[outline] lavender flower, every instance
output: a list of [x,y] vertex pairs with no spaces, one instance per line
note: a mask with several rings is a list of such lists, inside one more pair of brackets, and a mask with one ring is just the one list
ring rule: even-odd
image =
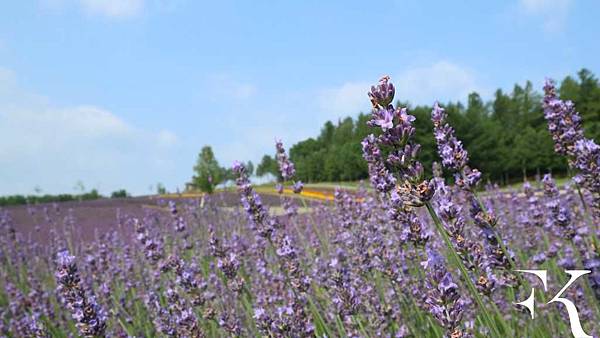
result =
[[455,137],[453,128],[446,122],[447,118],[447,114],[444,109],[439,106],[438,102],[435,102],[431,115],[431,117],[434,127],[434,135],[438,148],[438,152],[442,159],[443,166],[459,171],[467,165],[469,159],[468,154],[463,148],[462,143]]
[[270,238],[275,226],[279,225],[270,219],[267,211],[263,205],[260,197],[254,190],[247,175],[244,165],[236,161],[233,166],[233,170],[237,175],[236,184],[241,195],[241,201],[244,208],[247,213],[253,229],[255,229],[262,238]]
[[575,157],[574,166],[579,172],[574,178],[575,182],[579,185],[589,190],[594,196],[594,206],[597,214],[600,214],[600,147],[593,140],[587,139],[580,139],[575,144],[575,149],[577,156]]
[[30,315],[32,316],[27,316],[27,317],[29,324],[27,328],[25,333],[29,336],[35,338],[49,338],[51,337],[42,321],[35,315]]
[[227,286],[236,293],[242,292],[245,282],[238,274],[239,269],[241,264],[237,256],[237,254],[227,247],[224,247],[216,236],[214,229],[211,225],[209,228],[209,237],[210,252],[217,260],[217,266],[223,273],[227,280]]
[[169,201],[168,204],[173,220],[173,226],[176,232],[184,232],[186,228],[186,224],[183,218],[184,217],[179,216],[177,207],[174,201]]
[[546,207],[550,210],[550,215],[548,221],[548,226],[553,227],[558,231],[561,236],[571,241],[576,236],[576,229],[572,227],[570,211],[561,203],[559,196],[559,191],[550,175],[548,174],[543,177],[544,188],[544,192],[548,200]]
[[372,134],[362,140],[363,157],[368,163],[369,176],[371,184],[375,190],[382,194],[390,193],[396,184],[396,178],[391,173],[385,165],[378,144],[376,137]]
[[292,189],[295,194],[300,194],[302,191],[304,187],[304,183],[303,185],[302,181],[297,181],[293,184]]
[[[294,179],[295,171],[293,162],[289,160],[285,152],[285,150],[281,141],[276,141],[277,158],[279,166],[279,170],[281,174],[284,179],[284,181]],[[293,216],[297,215],[298,206],[293,199],[282,196],[284,189],[283,184],[277,183],[276,188],[277,192],[281,195],[281,202],[283,206],[285,213],[289,218]],[[300,194],[304,187],[303,183],[300,181],[295,181],[292,185],[292,191],[296,194]]]
[[473,196],[471,196],[470,201],[471,206],[470,211],[470,215],[474,222],[481,230],[481,235],[485,241],[485,248],[489,262],[493,266],[508,269],[511,265],[511,263],[514,258],[514,254],[509,251],[505,252],[502,248],[500,241],[496,233],[495,228],[497,220],[492,210],[488,208],[484,210],[481,203]]
[[190,266],[184,261],[175,255],[170,257],[165,265],[176,274],[175,283],[181,287],[191,298],[192,305],[197,306],[203,306],[206,300],[204,296],[207,287],[207,283],[202,280],[200,273]]
[[490,295],[496,285],[496,279],[492,272],[484,253],[483,248],[480,244],[467,237],[464,232],[465,224],[461,206],[453,201],[451,190],[441,182],[437,189],[436,210],[453,245],[464,266],[478,277],[474,278],[475,284],[479,292],[486,295]]
[[427,291],[424,295],[424,303],[426,308],[446,331],[445,337],[465,337],[468,335],[461,326],[463,315],[465,312],[466,304],[461,296],[458,285],[454,282],[451,274],[446,268],[445,263],[440,255],[429,247],[427,261],[422,263],[427,272],[427,278],[425,282]]
[[75,262],[75,257],[70,255],[68,251],[63,251],[58,253],[57,258],[57,269],[55,275],[58,285],[57,290],[61,296],[65,305],[71,313],[81,334],[86,337],[103,337],[106,329],[106,317],[103,311],[96,302],[93,296],[88,296],[82,286]]
[[174,323],[174,328],[178,337],[196,337],[201,338],[205,336],[200,327],[195,314],[193,310],[187,307],[185,300],[181,297],[177,291],[172,288],[168,288],[165,293],[171,322]]
[[587,259],[583,262],[584,268],[591,271],[589,278],[590,285],[594,292],[596,299],[600,300],[600,258],[597,254],[594,257]]
[[284,180],[284,181],[291,180],[295,175],[295,168],[293,163],[289,159],[286,153],[281,140],[276,140],[276,157],[279,167],[280,172]]
[[505,249],[501,239],[494,228],[497,222],[497,220],[493,212],[490,208],[485,207],[476,195],[475,188],[481,178],[481,173],[476,169],[471,169],[468,165],[468,153],[463,147],[461,142],[456,138],[454,129],[447,122],[447,115],[444,109],[436,102],[431,113],[434,126],[434,134],[438,149],[438,153],[442,160],[443,166],[452,169],[455,173],[455,179],[456,185],[467,192],[468,198],[471,206],[470,210],[470,214],[475,223],[481,230],[481,234],[485,241],[485,249],[488,256],[488,260],[493,265],[498,267],[509,268],[512,263],[513,254]]
[[543,218],[544,214],[538,199],[535,192],[533,188],[529,182],[524,182],[523,188],[528,204],[528,215],[531,220],[533,226],[539,227],[543,225]]
[[144,301],[146,308],[150,310],[153,315],[153,323],[157,331],[167,336],[171,337],[176,336],[177,332],[175,328],[175,324],[171,315],[167,309],[161,305],[158,293],[156,290],[152,289],[150,292],[146,293],[144,297]]
[[374,108],[387,107],[392,101],[394,97],[395,91],[394,85],[388,82],[390,78],[389,76],[383,76],[380,80],[378,85],[370,87],[372,88],[368,95]]
[[339,314],[344,318],[347,316],[351,316],[359,312],[362,305],[359,298],[359,292],[352,283],[352,278],[350,274],[350,270],[342,263],[345,259],[343,255],[341,257],[338,253],[338,257],[332,259],[329,265],[333,269],[333,273],[331,275],[332,288],[334,292],[334,296],[332,300]]
[[254,191],[246,174],[244,166],[237,161],[232,168],[237,175],[236,183],[241,194],[242,203],[253,225],[259,236],[267,240],[275,250],[280,268],[285,271],[286,281],[292,289],[293,295],[293,303],[297,308],[294,313],[296,323],[302,323],[303,330],[309,330],[313,327],[307,313],[300,308],[300,304],[306,304],[306,293],[310,286],[310,278],[303,273],[296,249],[295,249],[289,237],[284,233],[282,224],[270,217],[267,210],[263,207],[258,194]]
[[[406,108],[396,109],[391,105],[381,105],[393,101],[393,90],[389,90],[388,77],[383,77],[379,89],[375,88],[369,96],[374,100],[372,115],[367,124],[373,127],[380,127],[382,133],[378,136],[369,135],[362,141],[363,157],[368,163],[369,174],[372,186],[379,192],[382,197],[390,203],[389,214],[392,219],[406,225],[410,239],[417,245],[422,245],[428,240],[429,236],[424,230],[419,219],[414,214],[412,208],[422,206],[433,197],[435,180],[427,180],[423,178],[424,172],[422,164],[416,159],[420,146],[412,141],[415,130],[412,124],[415,118],[407,112]],[[384,160],[381,148],[389,148],[389,153]],[[384,98],[381,102],[378,98]]]
[[442,166],[450,168],[457,172],[456,177],[456,184],[469,190],[473,188],[480,181],[481,173],[476,169],[472,169],[468,167],[469,157],[467,151],[462,147],[462,142],[455,137],[454,130],[447,122],[447,114],[444,109],[439,106],[438,102],[435,102],[431,115],[431,117],[434,127],[434,134],[438,149],[438,153],[442,159]]
[[584,138],[582,126],[582,120],[575,108],[575,106],[572,101],[564,101],[559,99],[557,95],[554,80],[547,79],[544,86],[545,95],[543,101],[544,115],[548,123],[548,128],[555,143],[555,150],[557,153],[571,157],[576,157],[576,153],[575,146],[576,142]]
[[555,83],[551,80],[547,80],[544,87],[545,95],[543,100],[544,114],[548,124],[548,128],[551,134],[555,144],[555,151],[560,154],[567,156],[570,167],[577,170],[578,172],[574,179],[577,184],[591,192],[594,199],[593,201],[594,213],[597,219],[600,218],[600,147],[592,140],[585,138],[582,126],[582,120],[571,101],[564,101],[559,99],[556,94]]
[[162,259],[164,255],[162,245],[162,243],[156,238],[151,237],[148,230],[143,222],[136,218],[135,217],[132,221],[137,234],[136,238],[144,247],[144,252],[146,257],[154,264],[158,263]]
[[272,331],[273,320],[265,310],[265,309],[261,307],[256,307],[254,311],[253,319],[255,320],[257,326],[262,333],[268,336],[270,336],[273,334]]
[[450,190],[444,183],[440,183],[437,188],[436,211],[441,220],[448,235],[451,239],[457,252],[461,258],[466,268],[472,270],[475,268],[473,255],[477,251],[472,250],[475,244],[465,237],[464,229],[465,225],[465,221],[462,215],[462,208],[452,200],[452,195]]

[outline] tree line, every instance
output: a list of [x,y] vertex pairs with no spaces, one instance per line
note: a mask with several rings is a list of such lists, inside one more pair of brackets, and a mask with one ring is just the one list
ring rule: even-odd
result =
[[[456,130],[457,135],[469,152],[472,166],[480,169],[488,180],[504,183],[522,180],[524,176],[531,176],[549,171],[559,175],[567,172],[567,163],[562,157],[555,154],[541,105],[542,94],[534,90],[531,82],[527,81],[524,85],[516,84],[510,93],[498,89],[491,100],[484,101],[476,91],[469,95],[466,103],[458,102],[449,102],[443,105],[449,116],[449,121]],[[365,124],[369,115],[362,113],[355,118],[349,117],[341,119],[335,124],[330,121],[326,122],[317,138],[309,138],[293,145],[290,149],[290,158],[296,164],[297,177],[305,182],[344,181],[364,179],[368,177],[367,166],[363,159],[360,141],[374,131]],[[587,136],[594,139],[600,139],[600,85],[593,73],[583,68],[576,76],[567,76],[561,83],[559,90],[561,99],[573,100],[584,121],[584,126]],[[399,101],[400,105],[409,107],[409,113],[415,116],[416,141],[421,144],[420,159],[429,171],[434,161],[439,161],[433,136],[433,126],[430,118],[431,106],[410,106],[409,102]],[[260,176],[267,174],[278,176],[277,165],[273,155],[264,155],[255,173]]]

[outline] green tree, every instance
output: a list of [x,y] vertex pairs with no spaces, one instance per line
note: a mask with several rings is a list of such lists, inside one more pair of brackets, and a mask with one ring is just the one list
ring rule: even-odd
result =
[[246,165],[246,169],[247,173],[249,176],[253,175],[255,170],[254,165],[252,161],[248,161]]
[[326,158],[327,150],[325,147],[325,143],[317,139],[310,138],[293,145],[290,149],[290,159],[295,165],[297,178],[305,182],[309,182],[322,181],[326,179],[324,176],[324,159]]
[[194,184],[194,186],[207,193],[212,193],[217,185],[222,182],[223,176],[223,170],[219,165],[210,146],[204,146],[198,156],[197,162],[193,169],[195,174],[192,180]]
[[276,177],[279,177],[279,171],[277,161],[272,157],[268,155],[264,155],[261,161],[257,167],[256,170],[256,175],[261,177],[267,174],[271,174]]
[[119,189],[121,190],[117,190],[111,193],[111,198],[125,198],[130,197],[130,194],[124,189]]

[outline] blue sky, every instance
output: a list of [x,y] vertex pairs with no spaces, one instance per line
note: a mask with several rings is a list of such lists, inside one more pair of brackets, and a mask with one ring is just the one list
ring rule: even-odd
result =
[[367,90],[381,75],[389,74],[397,85],[397,96],[415,103],[431,104],[435,100],[463,100],[473,89],[488,97],[496,88],[510,89],[514,83],[531,79],[538,89],[545,76],[561,78],[584,67],[600,74],[600,19],[600,2],[566,0],[460,1],[259,1],[121,0],[44,0],[5,2],[0,13],[0,194],[32,193],[36,186],[49,193],[73,192],[77,180],[106,194],[121,187],[138,194],[149,192],[150,186],[162,181],[170,191],[188,181],[198,152],[204,144],[212,145],[221,165],[230,165],[234,159],[258,161],[264,153],[273,153],[276,136],[287,145],[317,134],[324,122],[368,110]]

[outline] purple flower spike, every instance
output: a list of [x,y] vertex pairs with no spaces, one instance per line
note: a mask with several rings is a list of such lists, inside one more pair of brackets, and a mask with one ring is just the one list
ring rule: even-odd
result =
[[566,156],[570,167],[577,170],[578,172],[574,179],[579,186],[588,190],[593,196],[593,205],[595,219],[600,220],[600,147],[593,140],[585,138],[582,126],[582,120],[572,101],[563,101],[557,97],[554,81],[547,79],[544,87],[545,95],[543,101],[544,115],[548,123],[548,128],[555,144],[555,151],[560,154]]
[[64,305],[68,308],[76,322],[76,326],[84,337],[93,337],[104,336],[106,325],[106,317],[103,311],[92,296],[88,296],[80,282],[80,279],[75,261],[75,257],[70,255],[68,251],[62,251],[57,254],[57,269],[55,274],[58,286],[57,289],[62,298]]
[[575,156],[575,143],[584,138],[581,118],[575,108],[573,102],[560,100],[556,94],[555,84],[553,80],[547,79],[544,86],[545,95],[543,101],[544,115],[548,123],[548,128],[555,143],[555,151],[560,154],[570,156]]
[[[369,95],[373,103],[371,119],[366,122],[368,126],[381,128],[381,133],[378,137],[372,134],[367,136],[362,142],[363,157],[367,162],[371,184],[385,201],[389,202],[388,215],[393,221],[406,225],[404,231],[405,237],[418,246],[424,245],[430,238],[412,208],[424,206],[432,198],[435,190],[435,180],[424,179],[424,168],[417,158],[420,148],[420,144],[415,144],[413,138],[415,131],[413,124],[415,117],[407,113],[407,108],[395,108],[389,104],[393,98],[393,86],[388,83],[390,77],[383,77],[378,87],[374,87]],[[386,149],[387,157],[384,158],[382,149]]]
[[256,229],[261,237],[266,238],[270,238],[274,225],[268,217],[268,212],[263,205],[260,197],[253,188],[247,175],[244,165],[236,161],[233,166],[233,170],[237,175],[236,184],[241,195],[240,197],[242,204],[248,215],[252,228]]
[[571,217],[569,209],[564,206],[561,201],[559,195],[559,191],[554,181],[549,174],[548,174],[543,177],[544,192],[548,200],[546,206],[550,212],[550,215],[548,219],[548,226],[552,227],[559,232],[559,235],[571,241],[576,235],[576,230],[571,223]]
[[387,107],[392,101],[394,97],[395,93],[395,89],[393,84],[388,82],[390,77],[386,75],[381,78],[378,85],[371,87],[371,90],[368,95],[374,108],[383,107]]
[[293,192],[297,194],[301,193],[304,187],[304,183],[303,185],[302,181],[296,181],[293,185],[292,190],[293,188]]
[[465,311],[466,305],[460,294],[460,290],[457,284],[453,280],[452,276],[448,270],[442,257],[433,248],[427,248],[427,260],[421,264],[427,271],[426,285],[428,290],[424,297],[424,303],[426,308],[446,331],[448,337],[463,337],[462,318]]
[[276,158],[278,162],[280,172],[285,182],[286,181],[291,180],[295,175],[295,168],[293,163],[289,159],[285,151],[285,149],[281,140],[276,140]]
[[458,185],[467,189],[471,189],[481,180],[481,173],[476,169],[470,169],[468,166],[469,157],[468,152],[464,149],[461,141],[456,138],[454,129],[447,123],[447,114],[443,108],[436,102],[431,113],[431,117],[434,127],[434,135],[437,145],[438,153],[442,160],[442,166],[452,169],[457,172],[456,177],[456,181]]

